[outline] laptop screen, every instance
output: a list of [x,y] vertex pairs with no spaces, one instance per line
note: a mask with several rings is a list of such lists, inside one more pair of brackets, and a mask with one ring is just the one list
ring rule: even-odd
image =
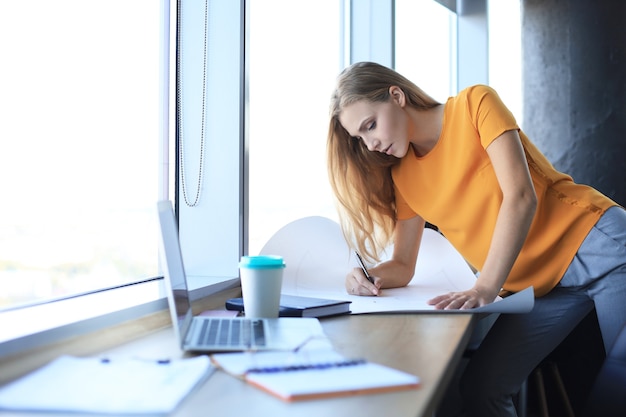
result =
[[173,326],[178,338],[182,343],[182,337],[186,334],[188,326],[191,324],[192,312],[180,246],[177,225],[172,205],[170,201],[160,201],[158,204],[158,209],[160,228],[161,254],[160,258],[165,276],[165,282],[168,293],[168,298]]

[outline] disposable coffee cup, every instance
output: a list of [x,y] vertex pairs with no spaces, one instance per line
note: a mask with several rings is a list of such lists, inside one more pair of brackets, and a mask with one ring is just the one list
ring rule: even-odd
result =
[[243,256],[239,264],[240,274],[245,316],[253,318],[277,318],[279,314],[280,298],[282,285],[283,271],[286,266],[282,257],[269,255],[261,255],[257,256]]

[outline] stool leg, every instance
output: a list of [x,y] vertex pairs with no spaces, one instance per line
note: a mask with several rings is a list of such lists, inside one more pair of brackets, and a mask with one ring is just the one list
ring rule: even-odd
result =
[[547,402],[546,394],[542,370],[540,368],[536,368],[533,372],[535,379],[536,383],[539,402],[540,412],[541,417],[549,417]]
[[559,371],[556,363],[550,362],[549,364],[550,370],[554,379],[556,386],[561,398],[565,411],[567,417],[574,417],[573,409],[564,385]]

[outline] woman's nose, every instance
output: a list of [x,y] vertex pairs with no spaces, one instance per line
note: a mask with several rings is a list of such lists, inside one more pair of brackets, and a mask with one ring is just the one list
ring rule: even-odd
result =
[[372,151],[377,151],[380,146],[381,142],[379,140],[375,139],[371,139],[366,142],[366,143],[368,150],[374,152]]

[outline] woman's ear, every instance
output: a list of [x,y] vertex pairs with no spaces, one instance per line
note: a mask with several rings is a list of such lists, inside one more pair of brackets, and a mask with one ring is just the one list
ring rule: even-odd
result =
[[391,97],[394,101],[395,102],[402,107],[404,107],[406,102],[406,98],[404,92],[400,87],[396,86],[392,86],[390,87],[389,88],[389,93]]

